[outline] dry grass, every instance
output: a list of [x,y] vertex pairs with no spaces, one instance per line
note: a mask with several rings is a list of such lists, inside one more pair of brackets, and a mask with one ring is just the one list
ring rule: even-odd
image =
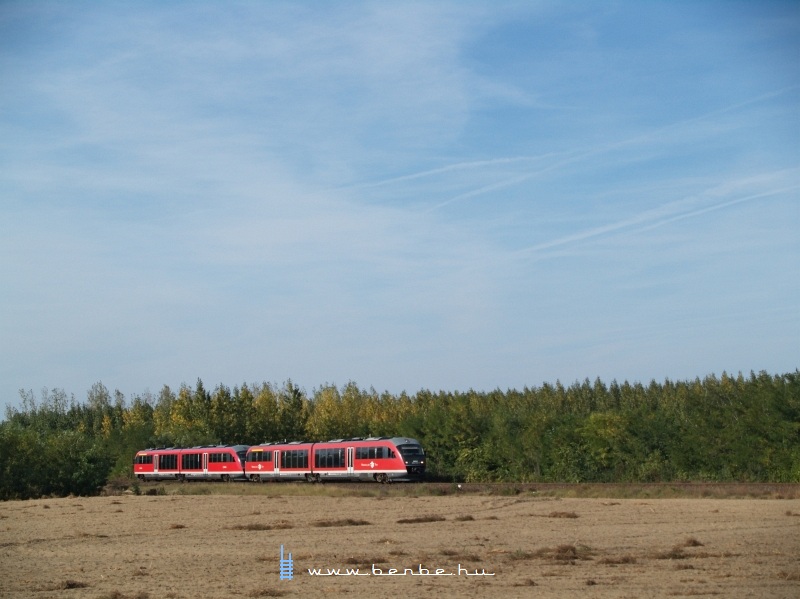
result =
[[185,529],[186,527],[186,525],[182,524],[171,524],[169,528],[172,529]]
[[229,530],[259,531],[284,530],[293,528],[292,524],[287,522],[278,522],[273,524],[257,523],[251,523],[232,526],[234,527],[229,527]]
[[727,558],[736,557],[740,554],[729,552],[714,553],[706,551],[699,551],[691,554],[687,554],[688,557],[699,559],[712,558]]
[[[46,499],[50,509],[42,509],[43,502],[0,502],[0,569],[14,572],[14,577],[0,577],[0,596],[21,599],[135,599],[146,590],[154,599],[222,599],[277,596],[308,597],[442,596],[463,599],[485,596],[568,598],[583,594],[616,599],[714,591],[730,599],[761,596],[767,588],[771,597],[795,597],[800,577],[796,561],[797,537],[791,534],[797,519],[784,514],[800,512],[799,500],[623,499],[617,507],[607,507],[604,500],[474,494],[470,490],[442,497],[352,497],[277,495],[263,503],[246,496],[236,499],[226,492],[222,495],[149,497],[125,496],[117,506],[107,497],[81,499],[86,511],[77,511],[75,499]],[[495,573],[494,577],[420,579],[407,576],[350,579],[310,576],[307,568],[350,568],[368,572],[370,563],[386,572],[391,568],[441,568],[454,573],[458,567]],[[280,545],[294,558],[294,581],[279,582]],[[200,576],[187,576],[189,570],[174,562],[174,555],[191,555],[191,563],[214,564]],[[580,523],[568,518],[547,518],[552,509],[580,515]],[[403,526],[396,521],[418,517],[424,522],[416,526]],[[79,581],[89,588],[62,588],[66,580]],[[339,527],[313,526],[315,520],[339,523]],[[348,520],[370,522],[369,526],[354,526]],[[186,529],[170,530],[170,523],[181,523]],[[125,513],[112,513],[121,506]]]
[[369,568],[374,564],[385,564],[389,561],[386,557],[380,556],[374,556],[370,557],[366,556],[352,556],[345,559],[343,563],[346,565],[356,566],[364,569]]
[[652,559],[665,560],[672,560],[685,559],[690,556],[684,552],[682,546],[677,545],[667,551],[654,551],[648,554],[648,557]]
[[476,519],[471,515],[462,515],[455,517],[455,521],[463,522],[466,521],[473,521]]
[[405,518],[397,520],[397,524],[409,524],[424,523],[444,521],[447,519],[443,516],[435,515],[427,515],[411,518]]
[[93,534],[84,532],[80,532],[77,536],[83,538],[108,538],[109,536],[110,535],[100,534]]
[[540,552],[540,556],[548,558],[557,561],[563,561],[588,560],[592,559],[592,550],[587,546],[582,545],[577,547],[570,544],[563,544],[551,549],[547,549]]
[[56,586],[55,590],[68,590],[73,589],[86,588],[90,586],[90,584],[79,581],[68,579]]
[[506,554],[506,558],[511,561],[516,561],[536,559],[542,559],[550,561],[554,563],[573,563],[580,560],[591,560],[594,553],[592,549],[584,545],[576,546],[572,544],[562,544],[554,547],[547,547],[538,549],[534,551],[518,550]]
[[516,550],[506,554],[507,559],[513,561],[519,561],[534,559],[537,555],[532,552],[524,550]]
[[553,518],[565,518],[570,519],[579,518],[578,514],[574,512],[562,511],[553,511],[548,514],[548,517]]
[[259,589],[253,590],[247,593],[247,597],[255,598],[266,597],[282,597],[288,593],[285,591],[269,588],[265,588],[263,589]]
[[598,559],[598,563],[606,565],[614,565],[633,564],[637,564],[637,558],[633,556],[629,555],[621,555],[623,556],[610,557],[606,557],[599,560]]
[[463,562],[479,562],[483,559],[475,553],[446,548],[439,550],[439,555],[449,558],[453,561],[459,560]]
[[325,520],[313,522],[311,526],[320,527],[332,527],[355,526],[359,526],[372,525],[369,521],[359,519],[347,518],[346,519],[332,520]]

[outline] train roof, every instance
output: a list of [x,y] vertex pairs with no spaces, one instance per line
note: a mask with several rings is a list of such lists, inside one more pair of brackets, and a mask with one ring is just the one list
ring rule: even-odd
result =
[[331,439],[326,441],[280,441],[266,442],[256,445],[251,446],[239,444],[233,445],[200,445],[188,447],[151,447],[137,452],[170,451],[178,452],[189,450],[216,449],[220,450],[231,449],[236,452],[251,450],[267,447],[309,445],[314,444],[353,443],[387,441],[395,445],[421,445],[416,439],[405,437],[382,437],[358,437]]
[[421,445],[416,439],[405,437],[389,437],[383,436],[379,437],[357,437],[332,439],[325,441],[278,441],[266,442],[252,446],[249,449],[253,451],[263,450],[263,448],[272,447],[280,447],[304,445],[340,444],[343,443],[371,443],[381,441],[386,441],[395,445]]
[[232,449],[237,452],[247,450],[249,446],[247,445],[238,444],[236,445],[202,445],[187,447],[155,447],[147,448],[140,451],[180,451],[196,449]]

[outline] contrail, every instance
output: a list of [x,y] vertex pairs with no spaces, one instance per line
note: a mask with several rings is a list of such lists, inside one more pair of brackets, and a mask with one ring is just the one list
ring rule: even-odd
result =
[[692,124],[785,94],[790,91],[800,88],[800,85],[794,85],[760,95],[738,103],[660,127],[633,137],[582,150],[545,154],[535,157],[504,158],[472,162],[465,162],[382,181],[372,185],[380,185],[423,177],[450,171],[526,160],[534,160],[566,155],[567,157],[539,170],[510,178],[504,181],[479,188],[453,197],[428,208],[423,212],[432,212],[448,205],[502,188],[509,187],[595,155],[602,154],[624,147],[641,143],[661,135],[665,132]]
[[[675,208],[685,204],[691,197],[667,203],[661,206],[620,221],[531,246],[517,250],[514,254],[518,255],[527,254],[562,246],[582,241],[620,230],[643,225],[632,230],[641,232],[653,229],[676,221],[685,219],[750,201],[793,191],[800,189],[800,184],[757,193],[707,206],[674,214]],[[708,196],[717,187],[702,195]]]
[[350,186],[346,186],[345,189],[358,189],[378,187],[395,183],[428,177],[448,172],[478,168],[482,167],[516,163],[521,162],[533,162],[565,154],[565,152],[553,152],[534,156],[528,156],[506,157],[482,160],[460,162],[445,166],[400,176],[385,179],[372,182],[367,182]]
[[758,199],[772,196],[800,189],[800,185],[797,185],[789,187],[766,191],[761,193],[755,194],[721,203],[670,217],[641,229],[640,232],[650,230],[672,222],[689,218],[710,212],[722,209],[738,204]]

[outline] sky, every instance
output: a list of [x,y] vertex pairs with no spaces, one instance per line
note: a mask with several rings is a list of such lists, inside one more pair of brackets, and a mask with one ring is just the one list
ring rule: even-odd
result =
[[63,389],[81,402],[95,381],[130,396],[203,380],[206,388],[291,380],[305,390],[351,382],[380,392],[520,389],[548,382],[685,380],[742,371],[793,372],[800,364],[800,2],[496,2],[5,2],[0,3],[0,406],[19,405],[19,390]]

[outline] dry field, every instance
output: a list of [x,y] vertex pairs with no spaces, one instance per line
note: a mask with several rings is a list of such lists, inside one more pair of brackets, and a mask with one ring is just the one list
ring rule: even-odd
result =
[[[392,596],[437,597],[678,597],[691,596],[800,598],[800,499],[584,499],[473,494],[411,497],[383,493],[367,496],[294,495],[291,484],[285,490],[264,494],[133,496],[52,499],[0,503],[0,597],[118,599],[296,597],[342,596],[349,598]],[[280,580],[280,545],[293,559],[293,579]],[[340,576],[313,576],[311,569],[340,569]],[[378,570],[386,574],[397,568],[397,576],[375,576]],[[360,576],[345,576],[347,569],[358,569]]]

